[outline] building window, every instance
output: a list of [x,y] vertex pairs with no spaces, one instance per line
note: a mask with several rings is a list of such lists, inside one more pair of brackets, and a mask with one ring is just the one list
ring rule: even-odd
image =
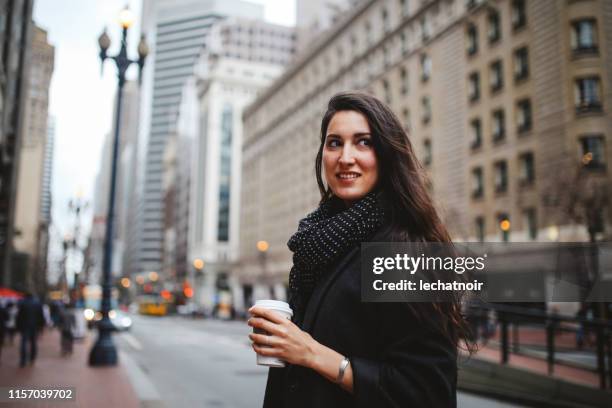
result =
[[485,217],[479,216],[475,218],[475,225],[476,239],[480,242],[484,242],[485,238],[485,222],[484,218]]
[[516,82],[518,82],[527,79],[529,75],[529,70],[528,51],[527,47],[523,47],[518,49],[514,52],[514,77]]
[[596,53],[598,52],[597,29],[596,19],[589,18],[591,19],[583,19],[572,22],[571,39],[571,47],[574,54],[585,54]]
[[493,141],[497,142],[503,140],[505,137],[505,115],[503,109],[498,109],[493,112],[492,117],[493,121],[492,125],[493,125],[492,131]]
[[471,149],[477,149],[481,147],[482,143],[482,127],[480,119],[473,119],[470,123],[471,141],[470,145]]
[[423,143],[423,150],[424,152],[423,157],[423,161],[424,165],[428,166],[431,164],[432,160],[432,147],[431,142],[429,139],[425,139]]
[[409,0],[400,0],[400,8],[401,14],[403,17],[408,16],[410,12],[409,5]]
[[350,38],[350,42],[351,52],[353,56],[357,55],[358,51],[357,43],[357,39],[355,35],[351,35]]
[[421,20],[420,23],[421,29],[422,41],[424,42],[428,41],[431,36],[431,28],[429,22],[429,21],[425,15]]
[[472,102],[477,101],[480,97],[480,81],[479,74],[478,72],[474,72],[470,74],[469,79],[469,98],[470,102]]
[[344,49],[341,44],[336,47],[337,58],[340,66],[342,66],[344,62]]
[[383,26],[383,29],[385,33],[389,32],[391,27],[390,28],[390,23],[388,13],[386,9],[383,9],[381,13],[382,22]]
[[405,129],[408,131],[410,130],[411,126],[410,112],[408,108],[404,108],[402,111],[402,115]]
[[519,134],[524,133],[532,129],[532,119],[531,104],[529,99],[522,99],[517,104],[517,131]]
[[406,33],[403,30],[400,34],[401,49],[402,55],[405,55],[408,51],[408,45]]
[[424,82],[428,81],[431,75],[432,64],[431,59],[427,54],[422,54],[421,57],[421,74],[422,72],[421,78],[423,82]]
[[509,217],[506,213],[500,213],[497,218],[498,218],[499,227],[501,232],[501,236],[502,242],[509,242],[510,234],[510,229],[511,225]]
[[425,95],[422,99],[422,122],[425,124],[429,123],[431,119],[432,114],[431,109],[431,102],[429,97]]
[[403,66],[400,71],[401,94],[406,96],[409,92],[410,87],[409,86],[409,78],[407,69]]
[[597,170],[601,170],[606,168],[604,145],[604,140],[602,135],[588,135],[580,138],[581,151],[582,163],[585,168]]
[[478,51],[478,31],[476,25],[472,24],[469,24],[467,30],[467,52],[469,56],[476,54]]
[[387,80],[383,80],[382,83],[385,101],[389,106],[391,103],[391,93],[388,81]]
[[495,43],[500,40],[501,36],[501,22],[499,13],[496,11],[490,11],[488,17],[488,35],[489,43],[491,44]]
[[491,92],[494,93],[502,89],[503,87],[503,64],[501,60],[497,60],[490,64],[490,82]]
[[365,31],[366,43],[368,48],[372,45],[373,39],[372,40],[371,26],[369,22],[366,22],[365,25]]
[[593,112],[598,112],[602,111],[600,82],[599,77],[594,76],[590,77],[580,78],[575,81],[575,96],[576,112],[578,113]]
[[529,240],[537,240],[537,227],[536,208],[528,208],[523,211],[523,216],[525,221],[525,225],[527,232]]
[[527,21],[525,0],[512,0],[512,13],[511,17],[512,19],[512,24],[513,30],[517,30],[524,27]]
[[495,182],[494,184],[496,193],[501,193],[507,191],[508,184],[507,163],[506,161],[499,161],[494,164],[494,172]]
[[484,193],[484,188],[483,171],[481,167],[477,167],[472,170],[472,198],[481,198]]
[[390,57],[388,48],[385,44],[383,47],[383,60],[385,68],[387,68],[390,64]]
[[233,121],[233,113],[231,105],[226,105],[223,110],[221,121],[221,139],[220,158],[219,181],[219,198],[218,221],[217,239],[220,241],[229,241],[230,207],[231,168]]
[[532,152],[522,153],[519,157],[520,173],[520,185],[530,185],[534,183],[535,178],[534,157]]

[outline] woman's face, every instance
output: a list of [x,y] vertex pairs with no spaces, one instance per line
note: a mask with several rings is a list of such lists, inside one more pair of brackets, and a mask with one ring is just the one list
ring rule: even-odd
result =
[[369,125],[364,115],[356,111],[338,111],[332,118],[328,126],[322,156],[322,162],[326,181],[335,196],[343,200],[347,206],[362,198],[374,188],[378,180],[378,165],[372,141]]

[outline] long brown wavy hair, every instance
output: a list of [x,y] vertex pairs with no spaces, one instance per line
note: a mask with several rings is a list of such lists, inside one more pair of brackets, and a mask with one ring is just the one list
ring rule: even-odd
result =
[[[369,125],[374,150],[378,161],[379,181],[376,188],[382,192],[386,208],[389,212],[390,224],[389,235],[392,241],[403,242],[429,242],[452,243],[450,235],[439,217],[427,188],[425,171],[416,156],[406,131],[397,117],[388,106],[373,96],[362,92],[341,92],[331,98],[321,123],[320,139],[321,143],[316,157],[315,168],[317,182],[321,195],[321,204],[334,197],[333,192],[323,181],[322,170],[323,151],[328,125],[335,114],[340,111],[355,111],[363,114]],[[475,350],[465,318],[461,311],[462,294],[456,291],[448,301],[433,303],[413,303],[409,305],[413,315],[422,320],[431,320],[432,310],[439,317],[437,326],[452,343],[457,347],[462,339],[470,352]]]

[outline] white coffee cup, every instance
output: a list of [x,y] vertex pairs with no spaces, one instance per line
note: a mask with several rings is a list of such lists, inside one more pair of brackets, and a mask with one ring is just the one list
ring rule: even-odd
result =
[[[293,312],[288,303],[276,300],[258,300],[255,304],[255,306],[271,310],[285,318],[289,319],[293,316]],[[284,360],[274,357],[264,356],[257,354],[257,364],[260,365],[272,367],[285,367],[286,364]],[[254,333],[267,335],[268,333],[261,329],[253,328]],[[263,345],[261,346],[265,347],[267,346]]]

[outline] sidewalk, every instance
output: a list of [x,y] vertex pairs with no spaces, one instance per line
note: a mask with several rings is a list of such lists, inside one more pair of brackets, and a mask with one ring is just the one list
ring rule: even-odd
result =
[[[593,371],[556,363],[554,365],[552,377],[555,378],[595,388],[599,388],[599,376]],[[522,369],[546,376],[548,376],[548,366],[547,361],[543,358],[515,354],[510,351],[509,356],[508,366]],[[473,358],[481,359],[489,362],[500,363],[501,359],[501,350],[496,347],[486,346],[480,348]]]
[[[546,347],[546,332],[544,328],[540,327],[524,326],[520,326],[518,331],[519,343],[525,346],[535,346]],[[576,333],[569,330],[575,330],[577,328],[565,325],[555,331],[555,347],[557,351],[566,350],[577,350]],[[595,352],[595,337],[592,332],[588,332],[588,340],[582,350]],[[499,327],[491,339],[501,341]],[[509,341],[512,342],[513,334],[512,325],[509,325]]]
[[[519,353],[513,353],[513,334],[509,331],[509,358],[507,364],[502,365],[499,332],[499,328],[486,344],[480,343],[477,352],[469,357],[463,351],[460,361],[459,389],[491,395],[530,405],[546,407],[612,407],[612,390],[600,390],[599,385],[599,376],[593,367],[575,364],[571,361],[563,363],[556,361],[553,368],[553,373],[549,376],[545,350],[545,333],[543,329],[531,327],[521,327],[518,332]],[[568,336],[568,333],[557,333],[555,337],[556,359],[563,359],[575,354],[587,355],[595,352],[590,347],[577,351],[575,345],[575,336]]]
[[27,387],[44,387],[49,388],[53,386],[70,387],[75,387],[76,402],[25,402],[21,401],[17,404],[7,403],[0,403],[0,406],[16,405],[21,408],[34,407],[85,407],[90,408],[103,407],[135,408],[140,407],[140,403],[121,364],[115,367],[95,368],[89,367],[87,363],[89,351],[97,333],[91,331],[85,339],[74,343],[74,352],[71,356],[61,357],[60,352],[60,336],[57,330],[47,329],[39,340],[38,345],[38,356],[34,366],[19,367],[19,336],[15,335],[15,340],[12,346],[5,343],[2,353],[0,364],[0,387],[18,386],[22,388]]

